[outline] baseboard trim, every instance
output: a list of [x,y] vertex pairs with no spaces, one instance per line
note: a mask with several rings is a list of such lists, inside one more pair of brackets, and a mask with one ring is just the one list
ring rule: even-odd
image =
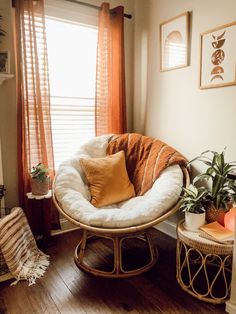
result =
[[166,234],[175,239],[176,239],[176,224],[173,222],[167,220],[165,221],[164,221],[160,223],[153,228],[155,228],[160,231]]
[[226,305],[225,309],[227,313],[232,314],[236,314],[236,304],[231,303],[230,300],[228,301],[226,301]]
[[[176,239],[176,224],[173,222],[167,220],[165,221],[164,221],[153,227],[156,229],[166,234],[175,239]],[[51,235],[53,236],[80,229],[79,227],[74,225],[65,218],[61,218],[60,221],[61,229],[52,230]]]
[[60,218],[60,221],[61,229],[52,230],[51,232],[51,236],[55,236],[58,235],[75,230],[81,229],[79,227],[73,224],[65,218]]

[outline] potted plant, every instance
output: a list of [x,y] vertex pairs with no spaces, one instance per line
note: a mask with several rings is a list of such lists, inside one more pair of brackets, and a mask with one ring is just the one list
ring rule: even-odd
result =
[[208,202],[207,198],[208,194],[208,190],[206,188],[202,187],[197,188],[197,187],[191,184],[190,184],[188,188],[183,188],[184,192],[185,192],[182,198],[182,202],[180,208],[182,210],[185,212],[185,227],[187,230],[194,231],[198,230],[199,227],[205,224],[206,211],[205,209]]
[[225,150],[220,153],[213,151],[207,151],[203,152],[200,156],[193,159],[190,163],[197,160],[205,164],[207,168],[205,172],[196,176],[193,182],[194,184],[199,181],[203,181],[206,180],[206,182],[210,181],[211,185],[209,189],[209,193],[210,205],[207,209],[206,213],[206,217],[208,222],[217,221],[223,224],[224,214],[232,207],[233,203],[236,199],[236,187],[234,184],[234,180],[230,178],[229,174],[236,170],[236,162],[225,162]]
[[50,178],[48,174],[49,169],[45,167],[44,164],[40,163],[37,165],[32,167],[30,174],[31,176],[31,188],[32,194],[37,195],[46,195],[49,191],[49,186]]

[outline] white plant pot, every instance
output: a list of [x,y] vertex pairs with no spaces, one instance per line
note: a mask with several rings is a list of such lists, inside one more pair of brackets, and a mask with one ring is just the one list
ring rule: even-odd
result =
[[185,228],[190,231],[198,231],[199,227],[200,227],[205,224],[206,214],[205,212],[200,214],[197,213],[185,212]]

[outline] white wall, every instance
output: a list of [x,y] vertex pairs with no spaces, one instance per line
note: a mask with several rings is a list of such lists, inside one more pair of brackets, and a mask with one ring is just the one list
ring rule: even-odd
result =
[[[138,21],[135,16],[135,50],[137,54],[135,62],[135,72],[140,74],[143,63],[147,61],[147,88],[145,81],[141,81],[139,76],[135,76],[134,126],[136,131],[144,130],[146,134],[160,138],[177,148],[190,159],[206,149],[222,150],[227,145],[227,155],[229,159],[236,160],[236,151],[235,138],[236,124],[235,120],[236,112],[236,86],[202,90],[198,89],[200,46],[200,33],[207,30],[236,20],[236,0],[230,0],[224,1],[218,0],[152,0],[138,1],[139,13],[142,17],[140,2],[145,12],[149,1],[149,8],[146,20],[142,21],[140,16]],[[177,15],[185,11],[192,11],[192,19],[191,50],[190,66],[166,72],[160,72],[160,56],[159,23]],[[146,61],[142,61],[142,45],[148,36],[148,57]],[[143,101],[140,105],[138,94],[146,88],[146,97],[142,95]],[[143,125],[139,123],[140,117],[144,120]]]
[[150,0],[140,0],[135,2],[134,33],[134,73],[134,98],[133,119],[133,123],[134,131],[139,132],[137,133],[145,134],[146,125],[147,97],[147,90],[149,83],[147,80],[148,68],[148,57],[149,31],[149,9]]
[[[17,176],[17,140],[16,136],[17,128],[16,98],[15,85],[15,78],[13,78],[0,85],[0,134],[2,150],[3,175],[4,179],[4,184],[7,189],[5,200],[6,200],[6,207],[12,207],[18,204],[18,195],[17,191],[18,187]],[[1,23],[4,29],[7,33],[7,36],[3,38],[2,43],[0,43],[0,50],[6,50],[10,51],[11,60],[10,69],[12,73],[15,73],[14,59],[12,26],[11,7],[11,0],[0,1],[0,13],[4,18],[3,22]]]
[[[2,157],[3,167],[4,183],[7,189],[7,193],[5,198],[6,202],[6,206],[10,208],[14,206],[18,205],[18,190],[17,167],[17,111],[15,85],[15,79],[11,79],[0,86],[0,134],[2,146]],[[129,20],[125,18],[125,39],[126,77],[127,110],[128,129],[131,130],[133,121],[132,117],[133,95],[133,23],[134,19]],[[15,74],[14,61],[12,17],[11,6],[11,0],[0,1],[0,12],[4,17],[4,23],[3,21],[4,28],[7,32],[7,36],[0,45],[0,50],[9,50],[11,53],[11,68],[13,73]],[[120,5],[124,5],[126,13],[133,14],[134,8],[134,0],[110,0],[111,8]],[[85,1],[99,6],[103,1],[101,0],[87,0]]]
[[[236,86],[216,88],[202,90],[198,89],[200,49],[200,33],[216,27],[236,20],[236,0],[230,0],[224,1],[216,0],[140,0],[135,2],[135,43],[134,108],[134,130],[160,139],[170,144],[184,154],[189,160],[198,155],[206,149],[221,151],[227,146],[226,159],[231,160],[236,160],[236,147],[235,143],[236,125]],[[160,52],[159,27],[160,23],[186,11],[190,11],[191,15],[190,66],[165,72],[160,72]],[[198,170],[201,166],[195,165]]]
[[[0,140],[0,185],[3,185],[4,182],[3,181],[2,163],[1,145],[1,138]],[[0,216],[1,218],[3,214],[5,214],[4,206],[5,206],[4,198],[3,196],[0,200]]]

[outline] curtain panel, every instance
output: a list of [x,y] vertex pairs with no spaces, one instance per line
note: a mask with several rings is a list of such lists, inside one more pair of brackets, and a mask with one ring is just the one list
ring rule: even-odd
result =
[[99,13],[98,36],[97,59],[96,79],[95,114],[96,135],[100,135],[110,133],[126,133],[126,114],[125,79],[125,68],[124,45],[124,9],[121,5],[111,10],[108,3],[103,3]]
[[[17,0],[15,4],[15,23],[16,43],[17,77],[18,134],[18,154],[19,198],[21,206],[25,207],[25,194],[31,190],[30,183],[30,172],[31,168],[40,162],[46,165],[50,170],[50,176],[54,177],[54,164],[52,138],[51,124],[50,105],[49,80],[47,56],[46,33],[44,11],[44,0],[35,1],[31,0]],[[55,212],[53,216],[59,216]]]

